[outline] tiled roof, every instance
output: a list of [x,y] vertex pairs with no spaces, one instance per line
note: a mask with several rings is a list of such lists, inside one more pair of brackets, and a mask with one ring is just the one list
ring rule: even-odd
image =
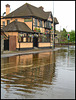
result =
[[8,37],[1,28],[1,35],[5,36],[4,37],[4,39],[8,39]]
[[55,24],[59,24],[59,23],[56,17],[54,17],[54,20]]
[[23,5],[12,12],[4,17],[5,18],[6,18],[10,17],[8,18],[13,17],[19,17],[32,16],[38,17],[44,19],[48,19],[49,15],[51,12],[50,10],[50,12],[46,12],[42,10],[42,9],[31,5],[27,3]]
[[25,23],[16,21],[14,21],[10,23],[6,26],[2,28],[4,29],[1,29],[6,32],[33,32]]

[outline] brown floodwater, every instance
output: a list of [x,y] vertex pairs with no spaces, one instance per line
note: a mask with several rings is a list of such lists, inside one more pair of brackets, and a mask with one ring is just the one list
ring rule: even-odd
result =
[[25,55],[21,55],[4,58],[1,58],[1,99],[75,99],[75,48],[74,46],[70,46],[68,51],[68,47],[65,47],[61,49],[49,52],[35,54]]

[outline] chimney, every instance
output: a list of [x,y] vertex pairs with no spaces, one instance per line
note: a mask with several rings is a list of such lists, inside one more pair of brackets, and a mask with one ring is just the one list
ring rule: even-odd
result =
[[43,10],[44,9],[41,5],[39,8]]
[[10,12],[10,5],[8,3],[6,6],[6,14],[7,16]]

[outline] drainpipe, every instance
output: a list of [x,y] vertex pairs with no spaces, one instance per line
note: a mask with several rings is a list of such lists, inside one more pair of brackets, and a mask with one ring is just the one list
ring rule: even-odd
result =
[[52,49],[54,49],[54,44],[55,46],[54,41],[54,0],[53,2],[53,45]]

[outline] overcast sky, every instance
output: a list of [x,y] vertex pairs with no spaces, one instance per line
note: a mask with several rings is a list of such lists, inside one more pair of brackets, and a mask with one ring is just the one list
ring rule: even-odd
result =
[[[61,28],[61,31],[64,27],[67,31],[75,30],[75,1],[54,1],[54,17],[56,17],[59,23],[59,24],[56,25],[56,30],[59,30],[59,32]],[[6,11],[6,9],[5,5],[8,4],[9,4],[11,9],[10,8],[10,12],[11,12],[23,5],[23,4],[28,3],[36,7],[43,6],[44,7],[44,11],[52,11],[53,14],[53,1],[1,1],[1,15],[4,14],[2,13]]]

